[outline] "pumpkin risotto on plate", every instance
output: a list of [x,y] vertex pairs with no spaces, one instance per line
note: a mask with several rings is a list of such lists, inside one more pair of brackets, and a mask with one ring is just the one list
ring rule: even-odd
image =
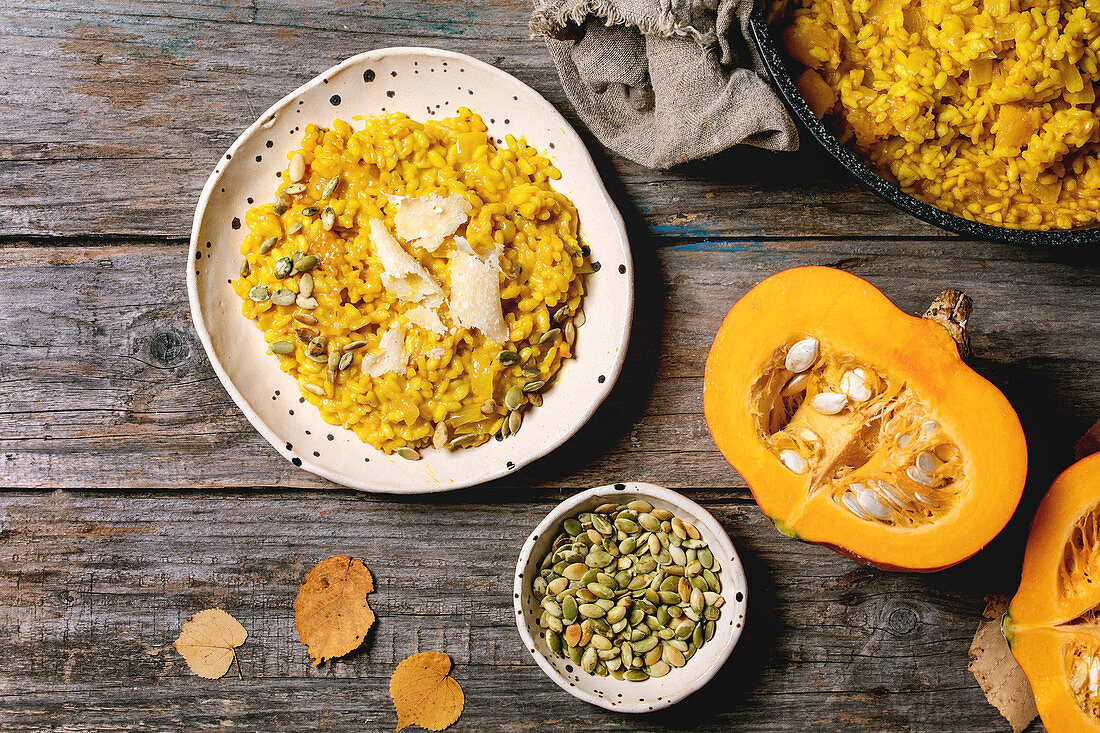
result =
[[549,184],[561,173],[523,139],[491,140],[479,115],[462,107],[454,117],[420,123],[396,112],[365,118],[361,132],[336,119],[328,129],[308,125],[299,150],[290,154],[273,201],[253,206],[245,216],[249,231],[240,248],[245,260],[233,287],[242,300],[242,312],[264,331],[269,350],[326,422],[346,427],[375,448],[415,461],[423,447],[470,447],[519,431],[524,409],[542,404],[542,393],[572,353],[577,327],[583,324],[584,275],[593,271],[579,238],[577,209]]

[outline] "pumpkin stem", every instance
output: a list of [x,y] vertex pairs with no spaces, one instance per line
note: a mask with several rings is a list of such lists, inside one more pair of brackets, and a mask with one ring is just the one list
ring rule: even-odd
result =
[[971,351],[967,322],[972,312],[972,299],[960,290],[948,289],[943,291],[932,303],[922,317],[935,321],[945,329],[956,343],[961,358],[965,359],[969,358]]

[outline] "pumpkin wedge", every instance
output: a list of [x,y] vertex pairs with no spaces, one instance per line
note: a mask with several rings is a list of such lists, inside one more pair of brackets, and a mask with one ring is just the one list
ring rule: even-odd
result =
[[1095,454],[1074,464],[1057,478],[1042,501],[1033,522],[1026,548],[1020,588],[1012,601],[1002,626],[1014,655],[1028,677],[1043,724],[1051,733],[1100,731],[1100,454]]
[[970,300],[959,291],[945,291],[922,319],[904,314],[873,286],[848,272],[824,267],[805,267],[782,271],[758,284],[732,307],[717,333],[705,368],[704,409],[709,430],[720,451],[747,481],[760,508],[785,535],[823,545],[883,569],[933,571],[958,563],[976,553],[1004,527],[1019,502],[1027,470],[1026,442],[1016,414],[999,390],[962,362]]

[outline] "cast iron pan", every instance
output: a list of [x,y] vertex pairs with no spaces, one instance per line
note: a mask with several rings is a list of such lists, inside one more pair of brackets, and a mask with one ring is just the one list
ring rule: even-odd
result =
[[1035,231],[994,226],[969,220],[933,207],[905,193],[873,172],[842,145],[812,112],[797,90],[785,58],[770,33],[762,9],[758,7],[750,17],[750,29],[764,64],[770,75],[777,90],[790,112],[830,155],[877,195],[902,210],[927,222],[969,238],[990,240],[1016,244],[1066,244],[1070,245],[1100,242],[1100,226],[1070,230]]

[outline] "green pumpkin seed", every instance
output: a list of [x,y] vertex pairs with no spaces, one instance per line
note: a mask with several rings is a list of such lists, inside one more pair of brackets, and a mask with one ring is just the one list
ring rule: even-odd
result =
[[320,259],[314,255],[304,255],[294,264],[294,271],[304,273],[309,272],[319,265]]
[[497,408],[497,402],[491,398],[483,402],[480,408],[481,412],[485,415],[489,415],[495,413]]
[[290,195],[297,195],[307,191],[307,185],[303,183],[294,183],[286,186],[283,190],[284,193]]
[[250,262],[247,259],[242,262],[239,273],[240,278],[247,278],[251,271]]
[[594,672],[598,663],[597,649],[591,647],[583,654],[580,665],[583,670],[590,673]]
[[293,353],[294,349],[293,344],[287,341],[276,341],[269,344],[269,349],[273,354],[285,355]]
[[519,355],[515,352],[511,351],[501,351],[496,358],[498,362],[505,366],[511,366],[519,363],[520,359]]
[[317,215],[320,210],[316,207],[308,207],[301,210],[301,215],[307,217],[311,217]]
[[561,335],[561,328],[553,328],[544,333],[543,335],[539,340],[538,344],[543,345],[547,344],[555,340]]
[[538,367],[531,366],[529,367],[524,367],[521,371],[521,375],[526,378],[530,379],[541,376],[542,372]]
[[565,323],[563,332],[564,334],[564,339],[567,345],[572,346],[575,340],[576,334],[576,330],[573,321],[569,321]]
[[349,343],[344,347],[344,351],[349,352],[357,350],[367,345],[367,342],[363,340],[357,340]]
[[306,383],[302,385],[305,390],[317,396],[325,396],[326,392],[323,388],[317,385],[310,383]]
[[567,622],[572,623],[576,621],[579,613],[579,608],[574,596],[565,595],[561,600],[562,618]]
[[570,309],[568,305],[565,305],[556,310],[552,317],[553,324],[561,324],[570,316]]
[[273,269],[274,274],[277,279],[283,279],[290,275],[293,268],[293,265],[290,258],[284,257],[277,260]]
[[303,228],[303,224],[301,220],[295,220],[287,229],[286,233],[288,236],[292,236],[300,232]]
[[573,318],[573,322],[577,328],[582,327],[586,322],[586,318],[582,309],[578,309]]
[[294,305],[297,295],[292,291],[285,288],[278,288],[271,296],[272,303],[282,306]]
[[561,619],[555,617],[546,612],[540,618],[540,625],[545,628],[555,632],[561,633],[564,628]]
[[588,619],[597,618],[601,618],[607,613],[604,609],[594,603],[583,603],[578,606],[578,610],[581,616]]
[[288,195],[284,192],[280,192],[276,194],[272,207],[272,212],[275,214],[280,216],[286,212],[291,206],[291,201]]
[[353,354],[349,352],[344,352],[340,357],[338,364],[338,370],[343,371],[347,369],[351,364],[353,359]]
[[278,236],[273,236],[264,240],[259,247],[260,254],[267,254],[278,244],[279,240]]
[[421,456],[418,451],[410,447],[402,446],[395,451],[397,455],[406,460],[413,461],[417,461],[421,459]]
[[479,439],[480,435],[475,433],[467,434],[457,437],[449,443],[449,447],[454,448],[460,448],[468,446],[472,444]]
[[509,431],[511,435],[515,435],[520,429],[522,422],[522,416],[520,412],[514,409],[509,415],[508,418]]
[[590,592],[591,592],[599,598],[604,599],[610,599],[614,597],[614,590],[605,585],[598,583],[590,583],[587,587]]
[[544,399],[541,393],[534,392],[527,395],[528,402],[534,407],[538,407],[542,405]]
[[522,388],[518,386],[512,386],[507,392],[505,398],[505,405],[508,410],[516,410],[522,405],[524,397]]
[[633,642],[632,646],[635,653],[646,653],[657,647],[659,640],[657,636],[651,634],[637,641]]
[[297,306],[305,310],[311,310],[317,308],[319,304],[315,298],[311,297],[303,298],[300,294],[295,301]]
[[522,391],[526,393],[529,392],[536,392],[541,389],[545,386],[545,381],[541,380],[537,380],[526,383],[522,388]]
[[335,211],[330,207],[325,207],[322,213],[321,218],[322,226],[325,231],[331,231],[335,223],[336,217]]
[[249,295],[250,299],[256,302],[263,302],[269,299],[269,290],[267,286],[262,285],[258,285],[249,290]]
[[588,565],[584,563],[573,563],[564,569],[561,574],[568,579],[572,581],[579,581],[585,573],[587,573],[589,569]]
[[644,681],[649,679],[649,675],[644,671],[637,669],[632,669],[624,673],[624,679],[631,681]]
[[335,176],[327,182],[322,192],[321,197],[323,199],[328,199],[334,194],[339,183],[339,176]]
[[552,632],[547,632],[547,643],[548,647],[553,654],[560,656],[563,650],[561,637],[558,633]]
[[575,537],[581,533],[582,529],[580,522],[576,519],[571,517],[565,520],[563,524],[563,529],[570,535]]

